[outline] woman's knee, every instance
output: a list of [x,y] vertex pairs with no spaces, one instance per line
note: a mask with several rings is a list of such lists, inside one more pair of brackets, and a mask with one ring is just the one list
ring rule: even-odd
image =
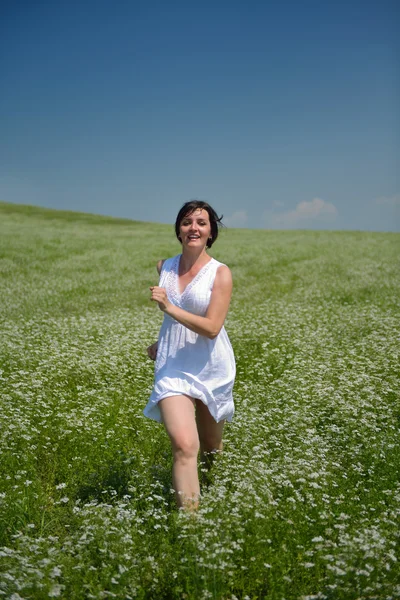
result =
[[185,432],[180,435],[174,436],[174,439],[172,439],[172,447],[175,460],[189,460],[197,457],[200,447],[200,445],[198,437],[188,436]]

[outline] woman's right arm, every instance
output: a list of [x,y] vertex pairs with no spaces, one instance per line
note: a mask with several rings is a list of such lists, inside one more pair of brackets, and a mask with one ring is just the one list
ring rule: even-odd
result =
[[162,260],[159,260],[157,264],[157,269],[159,275],[161,272],[162,267],[165,261],[165,259],[160,259]]
[[[147,353],[149,357],[153,360],[156,360],[157,353],[158,347],[158,342],[155,342],[155,343],[148,347],[147,349]],[[161,272],[162,267],[165,260],[166,259],[162,259],[158,261],[156,267],[159,275]]]
[[156,360],[157,353],[158,347],[158,342],[156,342],[148,347],[147,348],[147,353],[150,359],[151,358],[152,360]]

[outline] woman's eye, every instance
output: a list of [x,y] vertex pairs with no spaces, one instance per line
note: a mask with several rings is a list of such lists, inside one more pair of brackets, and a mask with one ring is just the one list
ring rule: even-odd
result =
[[[190,221],[182,221],[182,226],[189,226],[193,223]],[[206,222],[197,222],[198,226],[203,227],[207,225]]]

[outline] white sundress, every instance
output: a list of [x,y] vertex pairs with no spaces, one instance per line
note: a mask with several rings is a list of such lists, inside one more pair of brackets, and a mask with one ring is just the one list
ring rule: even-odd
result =
[[[216,422],[223,420],[231,421],[234,413],[234,406],[232,392],[236,371],[234,353],[224,326],[214,339],[195,333],[165,313],[159,335],[157,355],[155,365],[155,376],[153,390],[143,415],[162,423],[161,413],[157,403],[162,399],[171,396],[184,394],[196,399],[200,399],[208,408],[210,413]],[[181,254],[164,261],[160,275],[159,286],[165,288],[169,301],[183,309],[197,315],[205,316],[210,300],[214,281],[217,270],[223,264],[213,258],[201,269],[181,294],[179,290],[178,274]]]

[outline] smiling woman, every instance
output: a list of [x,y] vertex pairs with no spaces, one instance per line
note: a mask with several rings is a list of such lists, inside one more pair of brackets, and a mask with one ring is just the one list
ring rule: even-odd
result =
[[173,468],[173,482],[178,505],[191,509],[197,507],[200,493],[197,465],[197,457],[200,448],[202,464],[210,468],[215,452],[222,450],[222,435],[225,420],[231,421],[234,411],[232,392],[235,375],[235,361],[232,348],[224,326],[232,291],[232,277],[228,267],[208,255],[205,249],[211,247],[218,235],[218,226],[222,223],[214,209],[205,202],[193,201],[185,204],[178,214],[175,226],[176,235],[182,245],[182,254],[166,260],[159,261],[157,268],[160,275],[159,286],[151,287],[151,299],[157,302],[164,315],[164,319],[157,342],[148,348],[149,357],[156,361],[154,388],[144,412],[146,416],[163,423],[171,440],[174,461]]

